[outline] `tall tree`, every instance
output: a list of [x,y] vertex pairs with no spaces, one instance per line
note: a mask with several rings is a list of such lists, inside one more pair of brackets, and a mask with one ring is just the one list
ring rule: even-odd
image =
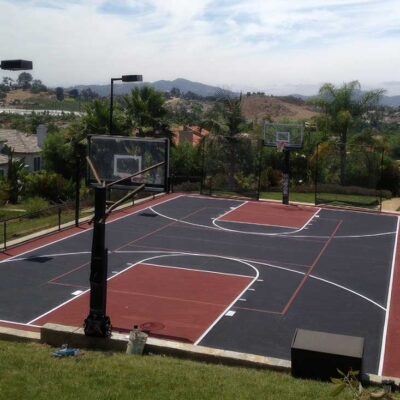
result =
[[[109,102],[106,100],[102,100],[96,99],[85,107],[86,112],[81,121],[82,123],[82,128],[86,135],[93,134],[109,134]],[[114,119],[114,127],[115,125],[115,117]]]
[[217,100],[214,106],[205,116],[203,123],[204,126],[214,134],[227,136],[233,138],[239,133],[247,129],[246,121],[242,113],[242,95],[235,97],[224,91],[221,91],[217,96]]
[[213,108],[206,114],[205,119],[202,125],[211,132],[211,136],[208,142],[215,153],[214,162],[221,163],[226,165],[227,171],[229,188],[233,190],[235,186],[235,175],[237,175],[237,168],[245,158],[246,153],[246,149],[242,148],[242,144],[237,135],[247,129],[247,125],[241,109],[242,96],[236,97],[222,90],[217,96],[217,100]]
[[165,99],[162,93],[158,92],[150,86],[144,86],[139,88],[135,88],[130,95],[124,97],[125,106],[124,108],[126,125],[131,129],[136,130],[138,136],[165,136],[170,137],[171,133],[165,120],[167,112],[166,108],[164,107]]
[[340,180],[342,185],[345,184],[346,168],[346,151],[349,132],[359,118],[367,111],[376,108],[384,91],[381,89],[365,92],[361,92],[361,87],[359,81],[351,81],[353,82],[343,84],[340,88],[330,83],[326,83],[320,88],[318,97],[312,102],[322,110],[326,118],[327,127],[332,133],[338,137],[340,150]]
[[31,87],[31,83],[33,79],[32,75],[31,74],[26,72],[21,72],[23,73],[20,73],[17,79],[18,86],[25,90],[30,88]]
[[31,92],[34,93],[46,92],[47,91],[47,87],[43,84],[41,80],[36,80],[36,79],[32,81],[31,88]]

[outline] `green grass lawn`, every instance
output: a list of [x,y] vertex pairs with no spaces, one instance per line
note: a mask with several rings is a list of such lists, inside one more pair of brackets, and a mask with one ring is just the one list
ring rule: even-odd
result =
[[[119,353],[85,352],[78,357],[57,359],[51,356],[54,349],[47,346],[36,344],[25,344],[0,341],[0,399],[33,399],[38,400],[89,399],[136,399],[140,400],[153,399],[180,399],[185,400],[208,399],[275,399],[280,400],[331,399],[332,384],[293,379],[289,374],[275,372],[207,364],[188,361],[159,356],[129,356]],[[352,399],[348,394],[343,393],[337,399]]]

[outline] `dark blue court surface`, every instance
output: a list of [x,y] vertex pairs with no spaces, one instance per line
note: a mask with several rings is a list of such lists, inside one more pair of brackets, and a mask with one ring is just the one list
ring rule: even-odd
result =
[[[282,220],[281,226],[269,225],[260,217],[260,224],[243,221],[228,222],[224,216],[237,212],[243,205],[243,201],[183,195],[160,197],[151,207],[133,208],[120,214],[117,219],[107,224],[107,244],[109,251],[109,277],[118,276],[122,279],[135,265],[148,264],[185,270],[206,271],[223,275],[245,277],[250,283],[232,297],[212,323],[193,341],[197,344],[223,349],[281,358],[290,360],[290,346],[296,328],[315,330],[348,335],[365,337],[364,372],[382,373],[384,348],[390,287],[397,233],[398,218],[394,216],[341,210],[310,208],[306,210],[311,215],[300,228],[288,228],[290,215],[294,215],[297,208],[281,206]],[[89,228],[58,241],[2,261],[0,265],[0,320],[39,325],[52,319],[53,312],[49,312],[72,299],[71,304],[89,288],[89,269],[92,232]],[[192,302],[188,301],[184,311],[190,315]],[[144,293],[149,305],[152,301],[152,293]],[[168,321],[158,321],[162,326],[172,322],[170,316]],[[271,207],[276,204],[265,203],[265,212]],[[210,293],[210,298],[215,299],[219,293]],[[215,286],[214,291],[224,290]]]

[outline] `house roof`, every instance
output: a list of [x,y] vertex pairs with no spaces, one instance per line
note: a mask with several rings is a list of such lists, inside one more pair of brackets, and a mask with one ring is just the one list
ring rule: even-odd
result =
[[0,165],[4,165],[8,163],[8,157],[4,155],[0,154]]
[[0,142],[4,143],[3,142],[14,150],[15,153],[29,154],[36,153],[40,153],[41,150],[37,143],[37,136],[24,133],[17,130],[9,129],[0,129]]
[[175,144],[179,144],[182,140],[181,134],[186,133],[188,133],[192,135],[192,143],[193,145],[198,144],[200,143],[201,139],[209,134],[209,131],[205,129],[198,126],[178,126],[180,127],[173,128],[171,129],[173,133],[173,141]]

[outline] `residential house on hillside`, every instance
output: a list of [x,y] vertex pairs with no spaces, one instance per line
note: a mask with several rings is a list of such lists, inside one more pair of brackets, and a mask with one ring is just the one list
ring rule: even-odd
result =
[[209,131],[205,129],[198,126],[179,126],[171,129],[173,133],[173,143],[176,145],[186,142],[190,143],[194,146],[199,144],[203,138],[209,135]]
[[47,130],[45,126],[41,125],[39,127],[36,135],[31,135],[12,129],[0,129],[0,177],[7,175],[8,163],[8,158],[2,151],[5,145],[9,146],[14,152],[14,159],[24,159],[25,164],[29,172],[34,172],[42,169],[42,158],[41,153],[44,140],[47,134]]

